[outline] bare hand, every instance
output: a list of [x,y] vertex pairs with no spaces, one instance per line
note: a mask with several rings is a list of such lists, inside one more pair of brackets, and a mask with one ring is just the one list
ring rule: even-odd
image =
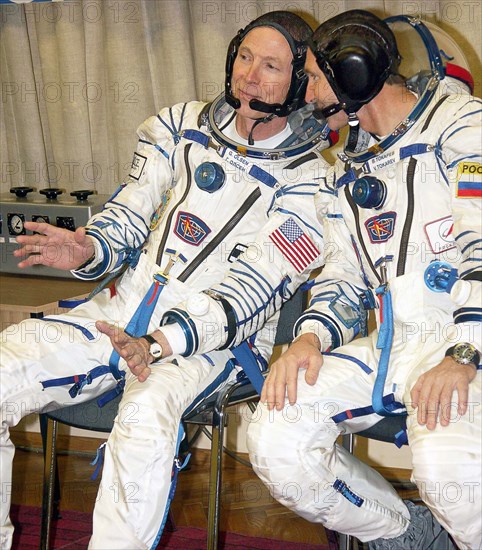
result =
[[26,259],[19,262],[18,267],[23,268],[39,264],[53,267],[64,270],[70,270],[78,268],[94,255],[94,247],[92,238],[87,236],[84,227],[78,228],[75,232],[45,223],[25,222],[25,229],[38,233],[31,235],[19,235],[16,240],[22,247],[14,251],[14,256],[19,257],[26,256]]
[[145,382],[151,373],[150,363],[154,361],[149,352],[149,343],[143,338],[137,338],[129,336],[125,331],[116,326],[103,321],[96,321],[96,328],[102,333],[106,335],[110,338],[113,348],[116,350],[120,357],[124,359],[132,373],[138,378],[139,382]]
[[323,362],[323,358],[319,349],[319,341],[316,335],[312,334],[304,334],[290,346],[288,350],[276,361],[274,362],[264,383],[261,395],[261,401],[268,404],[268,410],[272,410],[275,406],[278,411],[284,407],[286,392],[287,389],[289,403],[292,405],[296,403],[297,397],[297,387],[298,373],[300,369],[306,369],[305,378],[307,384],[312,385],[316,383]]
[[445,357],[440,364],[420,376],[411,391],[412,404],[414,408],[418,408],[417,419],[420,425],[425,425],[430,430],[435,429],[439,416],[441,426],[447,426],[451,420],[452,412],[452,398],[454,390],[458,392],[458,405],[457,412],[460,417],[467,412],[468,390],[469,383],[476,377],[476,369],[473,364],[464,365],[457,363],[452,357]]

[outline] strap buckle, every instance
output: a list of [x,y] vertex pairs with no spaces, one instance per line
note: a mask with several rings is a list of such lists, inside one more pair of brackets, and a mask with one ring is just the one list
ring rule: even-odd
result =
[[169,274],[173,266],[180,260],[183,264],[187,262],[187,258],[179,252],[179,253],[172,249],[166,249],[165,252],[169,258],[165,268],[154,275],[154,278],[159,285],[164,286],[168,284],[170,278]]

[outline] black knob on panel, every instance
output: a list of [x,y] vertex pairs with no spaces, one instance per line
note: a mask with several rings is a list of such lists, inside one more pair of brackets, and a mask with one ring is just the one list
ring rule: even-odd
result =
[[95,192],[91,190],[76,190],[70,193],[70,195],[76,197],[78,201],[83,201],[87,200],[89,196],[94,194]]
[[58,196],[59,195],[63,193],[63,190],[59,188],[47,188],[45,189],[39,190],[40,194],[45,195],[47,199],[52,200],[56,200]]
[[17,187],[13,187],[10,189],[10,193],[14,193],[15,194],[17,198],[23,198],[27,197],[27,194],[34,191],[34,188],[25,186],[19,186]]

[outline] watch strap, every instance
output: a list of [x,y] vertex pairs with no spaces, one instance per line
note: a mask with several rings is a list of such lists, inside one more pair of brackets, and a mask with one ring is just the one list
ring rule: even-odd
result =
[[[145,340],[149,343],[149,354],[153,357],[154,361],[159,361],[162,357],[162,353],[163,351],[162,346],[152,335],[146,334],[139,337]],[[157,346],[155,347],[158,348],[153,351],[153,346]]]
[[146,334],[139,337],[142,338],[146,340],[150,345],[158,343],[153,336],[149,334]]
[[[477,370],[480,366],[481,356],[477,349],[471,344],[468,344],[464,342],[462,342],[448,348],[445,353],[445,357],[451,357],[458,362],[455,358],[454,356],[454,352],[457,345],[458,345],[464,344],[473,347],[475,352],[473,359],[474,360],[467,364],[474,364]],[[464,363],[459,363],[462,364]]]

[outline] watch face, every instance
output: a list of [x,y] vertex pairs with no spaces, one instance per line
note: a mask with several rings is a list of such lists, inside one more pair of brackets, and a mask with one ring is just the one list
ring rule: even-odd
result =
[[158,359],[162,357],[162,347],[158,342],[151,344],[150,349],[150,353],[154,358]]
[[462,364],[468,364],[473,362],[477,352],[473,346],[468,344],[459,344],[454,347],[453,356],[456,361]]

